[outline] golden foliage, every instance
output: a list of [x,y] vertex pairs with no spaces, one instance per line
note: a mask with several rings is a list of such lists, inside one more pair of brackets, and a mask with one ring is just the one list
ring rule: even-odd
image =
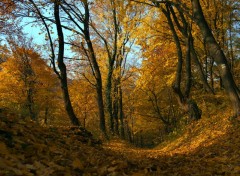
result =
[[54,98],[57,94],[58,88],[57,87],[59,83],[56,77],[53,73],[51,69],[39,55],[34,51],[19,47],[17,48],[12,56],[7,58],[6,62],[1,64],[0,79],[1,83],[0,88],[0,106],[3,108],[8,108],[20,114],[26,115],[26,110],[27,98],[29,90],[31,89],[35,108],[37,114],[40,114],[40,116],[44,116],[44,112],[46,108],[53,110],[50,108],[58,101]]

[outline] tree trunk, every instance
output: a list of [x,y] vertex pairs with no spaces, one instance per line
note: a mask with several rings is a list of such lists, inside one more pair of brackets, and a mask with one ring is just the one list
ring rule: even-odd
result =
[[123,106],[123,102],[122,91],[121,84],[119,84],[118,88],[119,86],[119,112],[120,126],[121,124],[120,128],[121,136],[124,140],[125,139],[124,124],[124,117]]
[[[170,15],[170,8],[166,3],[166,10],[162,9],[163,12],[167,18],[170,29],[173,35],[173,38],[175,42],[177,51],[178,61],[177,69],[176,74],[176,79],[172,86],[174,92],[177,96],[177,99],[180,106],[185,112],[188,112],[190,118],[197,120],[201,118],[201,111],[193,100],[189,97],[191,85],[191,63],[190,44],[190,38],[189,36],[186,40],[187,49],[186,52],[186,68],[187,78],[184,95],[182,92],[181,88],[182,74],[183,60],[183,56],[181,44]],[[193,102],[195,103],[190,103]]]
[[201,32],[203,36],[203,38],[205,42],[210,55],[214,60],[217,64],[219,69],[220,75],[222,79],[223,83],[225,89],[228,94],[233,106],[234,112],[234,117],[238,117],[240,114],[240,104],[239,91],[236,85],[228,65],[226,57],[223,52],[219,45],[215,39],[207,23],[202,10],[199,0],[191,0],[192,4],[193,16],[196,23],[200,29]]
[[214,60],[211,58],[210,57],[209,70],[210,84],[214,91],[214,81],[213,72]]
[[191,30],[187,21],[183,13],[179,7],[180,6],[176,6],[179,14],[180,14],[181,22],[184,25],[181,25],[179,21],[173,8],[170,6],[169,8],[171,13],[173,16],[174,21],[179,30],[185,38],[186,41],[189,41],[185,43],[187,44],[185,45],[189,45],[190,49],[190,56],[188,57],[191,57],[195,63],[200,74],[200,78],[202,79],[203,83],[204,86],[207,91],[213,93],[214,95],[214,92],[212,88],[208,84],[206,76],[204,74],[203,69],[199,60],[194,46],[194,41],[191,32]]
[[59,46],[58,55],[58,65],[60,72],[60,79],[63,96],[64,100],[65,108],[69,117],[71,121],[72,125],[80,126],[80,123],[73,110],[72,105],[70,99],[68,88],[67,77],[66,66],[63,60],[64,56],[64,37],[63,33],[60,19],[59,14],[59,6],[60,2],[59,0],[55,0],[54,3],[54,16],[56,21],[56,25],[58,36],[58,42]]
[[130,143],[133,143],[132,132],[131,133],[131,128],[130,128],[128,123],[126,123],[126,137]]
[[113,110],[114,124],[114,130],[115,134],[119,136],[119,108],[118,110],[119,106],[118,97],[116,96],[114,96],[113,106]]
[[114,80],[114,82],[113,87],[114,85],[113,94],[113,116],[114,120],[113,118],[114,122],[114,133],[119,136],[119,113],[118,109],[119,111],[118,106],[119,106],[118,101],[118,90],[117,86],[118,84],[115,78]]
[[111,131],[113,135],[114,133],[114,117],[112,117],[116,114],[113,114],[112,97],[112,81],[113,65],[112,66],[111,62],[109,62],[107,79],[106,88],[106,104],[109,117],[110,121],[110,131]]
[[47,125],[48,123],[48,119],[49,111],[49,107],[45,107],[44,121],[44,124]]
[[102,79],[101,74],[98,63],[97,62],[97,58],[96,58],[92,43],[90,36],[89,25],[90,19],[89,12],[88,1],[83,1],[84,5],[85,14],[84,25],[84,34],[85,40],[87,44],[89,52],[90,57],[90,61],[93,66],[95,79],[96,80],[96,84],[97,98],[99,114],[100,122],[100,129],[104,135],[106,138],[107,136],[107,135],[105,123],[104,102],[103,104],[102,82]]
[[31,120],[36,121],[37,119],[36,118],[36,114],[34,108],[33,92],[33,88],[29,88],[27,91],[27,105],[31,119]]
[[232,30],[233,26],[232,27],[233,23],[233,12],[230,12],[229,21],[230,21],[229,24],[229,48],[230,52],[229,50],[230,64],[230,68],[233,76],[234,74],[234,62],[235,60],[233,46],[233,36],[232,32],[233,34],[233,28]]

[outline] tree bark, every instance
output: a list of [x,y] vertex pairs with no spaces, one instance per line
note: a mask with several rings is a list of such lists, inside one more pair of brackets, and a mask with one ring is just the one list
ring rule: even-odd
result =
[[[112,94],[112,83],[114,67],[115,62],[117,57],[118,45],[117,46],[118,38],[118,22],[117,18],[116,5],[114,0],[111,0],[112,9],[112,13],[114,34],[113,39],[112,50],[110,53],[109,48],[107,42],[107,41],[105,38],[106,44],[106,48],[108,55],[108,73],[106,87],[106,100],[107,108],[110,120],[110,129],[112,133],[115,133],[116,131],[117,136],[119,133],[118,126],[118,114],[114,114],[114,111],[116,111],[116,107],[112,107],[115,106],[116,105],[116,101],[114,104]],[[115,125],[115,129],[114,131],[114,127]],[[115,123],[114,121],[115,118]]]
[[120,131],[122,139],[125,139],[125,135],[124,124],[124,118],[123,105],[123,101],[122,90],[121,85],[120,83],[118,87],[119,89],[119,112],[120,126],[121,124],[120,129]]
[[113,68],[113,64],[112,66],[110,62],[109,63],[108,73],[107,77],[106,90],[106,104],[109,117],[110,123],[110,130],[114,135],[114,117],[112,117],[116,114],[113,113],[113,108],[112,103],[113,105],[112,96],[112,78]]
[[[33,93],[34,95],[33,91],[34,92],[33,88],[30,87],[27,91],[27,105],[31,119],[34,121],[35,121],[37,120],[36,115],[35,108],[34,110],[34,106]],[[31,82],[30,85],[31,87]]]
[[190,37],[187,38],[186,41],[187,48],[186,53],[186,71],[187,75],[186,82],[185,91],[183,95],[181,88],[182,74],[183,60],[183,56],[181,44],[170,15],[170,8],[167,3],[166,5],[166,10],[162,8],[163,13],[164,13],[167,18],[170,29],[173,35],[173,39],[174,39],[177,51],[178,61],[177,69],[176,74],[176,79],[172,87],[174,92],[177,96],[178,102],[183,110],[188,113],[190,118],[196,120],[200,119],[201,117],[201,111],[198,107],[195,101],[194,101],[189,97],[190,93],[191,83],[191,64],[190,45]]
[[107,136],[107,135],[105,123],[104,102],[103,104],[102,82],[102,79],[101,74],[98,63],[97,62],[97,58],[96,58],[92,43],[90,36],[89,25],[90,18],[89,13],[88,1],[83,1],[84,5],[85,14],[84,25],[84,34],[85,40],[87,44],[89,52],[90,58],[90,60],[93,66],[95,79],[96,79],[97,100],[98,104],[99,115],[100,121],[100,129],[104,135],[106,138]]
[[118,83],[116,83],[117,81],[118,80],[114,79],[114,82],[113,87],[114,85],[113,94],[113,114],[114,120],[113,118],[114,122],[114,133],[119,136],[119,108],[118,110],[119,106],[118,99],[119,99],[118,94]]
[[210,55],[214,60],[217,64],[219,69],[220,75],[222,79],[224,87],[232,103],[234,112],[234,117],[238,117],[240,114],[240,104],[239,91],[231,73],[226,57],[223,52],[223,51],[219,45],[214,37],[204,16],[199,0],[191,0],[194,20],[200,29],[202,35],[205,42]]
[[204,86],[208,92],[210,92],[214,94],[214,92],[213,88],[209,86],[206,76],[204,74],[203,69],[197,55],[194,45],[194,41],[191,32],[191,28],[190,30],[189,25],[183,13],[177,4],[176,8],[178,11],[178,12],[180,15],[182,26],[180,23],[177,17],[173,8],[173,7],[170,6],[170,11],[173,16],[174,22],[175,22],[178,29],[182,34],[185,38],[186,42],[186,45],[189,45],[190,56],[188,57],[191,57],[195,63],[200,74],[200,76],[203,82]]
[[65,108],[69,117],[71,121],[72,125],[80,126],[80,123],[73,110],[73,108],[70,99],[68,88],[67,77],[66,66],[63,59],[64,57],[64,37],[61,24],[59,13],[59,6],[60,2],[59,0],[55,0],[54,3],[54,16],[55,18],[57,31],[58,37],[59,50],[58,51],[58,65],[60,72],[60,79],[63,96],[64,100]]

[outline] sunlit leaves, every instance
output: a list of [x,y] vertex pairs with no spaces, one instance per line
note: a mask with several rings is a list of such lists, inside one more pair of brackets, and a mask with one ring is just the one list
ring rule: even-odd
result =
[[45,108],[50,108],[54,100],[53,98],[56,94],[56,87],[58,83],[56,79],[53,75],[50,68],[49,68],[41,57],[34,51],[19,47],[20,48],[16,48],[14,55],[8,58],[7,57],[7,61],[1,64],[2,69],[0,73],[1,85],[0,87],[1,91],[0,95],[1,99],[1,107],[9,108],[23,114],[27,113],[26,106],[28,93],[31,88],[33,94],[32,97],[35,103],[36,113],[41,113],[41,117],[45,114],[41,111],[45,111]]

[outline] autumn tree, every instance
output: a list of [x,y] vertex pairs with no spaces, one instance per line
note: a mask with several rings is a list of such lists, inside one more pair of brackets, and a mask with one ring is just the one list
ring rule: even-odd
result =
[[36,112],[35,108],[34,95],[36,91],[36,74],[33,69],[31,63],[31,58],[37,57],[34,52],[33,54],[27,49],[22,47],[20,48],[14,44],[13,43],[12,52],[14,53],[14,57],[18,60],[19,60],[20,65],[19,63],[18,69],[20,72],[20,77],[22,80],[24,84],[24,87],[26,87],[26,106],[29,112],[31,119],[36,121]]
[[[57,75],[61,76],[65,75],[66,68],[64,62],[64,51],[63,51],[65,44],[73,45],[72,43],[64,40],[66,36],[62,29],[66,30],[71,31],[71,33],[75,34],[81,38],[82,42],[80,42],[80,45],[74,45],[83,48],[86,56],[89,60],[90,64],[92,67],[93,74],[95,79],[95,84],[97,95],[97,99],[99,111],[100,124],[100,128],[106,136],[105,118],[104,113],[104,107],[102,89],[102,81],[101,74],[98,63],[93,46],[92,41],[90,30],[90,9],[91,3],[87,1],[79,1],[71,2],[63,1],[59,2],[57,1],[53,3],[55,5],[54,12],[54,20],[53,20],[40,11],[41,3],[38,2],[38,4],[33,1],[29,1],[33,4],[35,11],[40,19],[42,21],[48,36],[51,48],[52,55],[51,55],[53,66],[55,63],[54,42],[53,42],[51,33],[50,29],[48,25],[49,22],[55,24],[57,29],[59,50],[58,55],[58,63],[61,69],[60,68],[61,73]],[[68,105],[68,109],[71,115],[69,115],[73,123],[74,124],[78,124],[77,119],[73,115],[73,110],[70,106],[71,102],[69,98],[67,98],[66,105]],[[66,86],[65,93],[65,97],[69,97],[69,94],[67,93],[66,76],[64,76],[64,80]],[[61,22],[61,18],[67,18],[68,20],[64,22]],[[55,73],[58,70],[54,67]],[[45,5],[49,3],[46,1]],[[62,12],[60,15],[60,11]]]
[[[98,113],[98,109],[96,99],[96,94],[95,87],[88,82],[82,75],[81,73],[77,73],[69,86],[70,94],[72,99],[73,109],[74,107],[76,113],[80,120],[83,127],[90,131],[94,135],[99,135],[101,132],[99,128],[95,128],[98,126],[99,122],[99,118],[97,118]],[[89,77],[85,71],[84,72],[85,76]]]
[[[216,0],[212,1],[203,1],[202,6],[203,11],[207,22],[212,31],[212,33],[215,38],[217,42],[221,47],[223,51],[226,55],[228,63],[234,76],[234,66],[237,59],[236,48],[236,42],[237,38],[236,31],[236,26],[238,23],[236,19],[237,18],[236,7],[239,2],[232,2],[231,0],[227,1]],[[203,68],[206,76],[212,88],[217,88],[218,84],[222,88],[223,84],[219,72],[217,68],[214,60],[208,52],[206,44],[201,36],[194,36],[195,43],[198,48],[198,53],[201,57],[201,61],[203,64]],[[195,34],[198,30],[200,34],[199,27],[198,29],[197,26],[193,29]]]
[[[73,110],[69,94],[68,88],[67,73],[66,66],[64,62],[64,60],[65,40],[61,22],[60,11],[59,7],[60,5],[60,1],[55,1],[51,4],[53,7],[53,11],[54,23],[56,27],[58,44],[58,53],[56,57],[55,48],[54,50],[55,46],[53,42],[53,37],[51,32],[50,27],[47,23],[43,13],[40,9],[41,4],[37,4],[32,0],[30,0],[30,2],[33,6],[33,14],[34,12],[43,24],[47,33],[47,35],[49,39],[51,54],[50,53],[51,59],[51,64],[52,62],[54,72],[55,72],[60,80],[61,84],[62,91],[64,99],[65,108],[67,112],[72,124],[77,126],[81,125]],[[56,63],[55,61],[57,57],[57,62],[59,72],[56,67]],[[43,5],[47,5],[45,4],[43,3]]]
[[32,120],[37,121],[43,120],[47,121],[47,115],[50,115],[50,111],[54,111],[52,108],[54,103],[56,103],[54,96],[57,96],[54,91],[57,84],[56,79],[51,73],[51,70],[40,56],[34,49],[26,45],[20,46],[11,40],[10,44],[11,48],[11,53],[4,63],[2,65],[2,69],[0,73],[1,81],[1,107],[10,108],[8,109],[13,110],[18,114],[23,117],[29,116]]
[[0,36],[4,34],[9,33],[12,28],[12,25],[14,23],[9,21],[11,20],[5,20],[8,19],[14,19],[13,11],[16,7],[15,3],[17,3],[13,0],[4,0],[0,2]]
[[228,0],[224,1],[220,0],[216,0],[212,1],[203,1],[202,5],[202,9],[205,15],[206,20],[208,23],[216,40],[219,44],[226,55],[230,68],[233,74],[234,67],[234,63],[237,58],[236,57],[236,41],[239,37],[236,34],[238,33],[236,28],[239,23],[239,15],[238,13],[239,1]]
[[229,66],[227,62],[227,59],[223,51],[220,46],[217,42],[213,35],[205,18],[199,0],[193,0],[191,1],[192,5],[193,16],[194,20],[200,29],[201,32],[209,53],[214,59],[218,65],[219,70],[221,77],[222,78],[224,87],[228,94],[233,106],[234,112],[234,117],[238,117],[239,115],[240,109],[240,105],[239,90],[234,80]]
[[[180,106],[184,112],[187,112],[190,118],[197,120],[201,118],[201,111],[198,107],[195,101],[191,98],[190,94],[192,85],[192,56],[194,59],[197,67],[202,76],[201,76],[203,81],[210,91],[211,89],[208,84],[204,75],[193,46],[194,46],[192,37],[191,32],[191,27],[188,23],[183,14],[180,13],[178,18],[174,10],[171,6],[167,4],[163,5],[156,2],[152,6],[160,8],[160,12],[157,11],[157,9],[152,9],[154,15],[153,20],[158,19],[156,16],[161,16],[161,19],[165,19],[160,29],[164,27],[168,29],[171,33],[170,34],[155,28],[156,24],[152,24],[148,21],[149,26],[152,26],[151,31],[153,31],[153,35],[155,38],[154,34],[161,37],[160,41],[156,41],[156,43],[148,44],[146,46],[152,45],[151,47],[153,52],[158,49],[157,45],[162,46],[161,41],[169,37],[168,40],[173,41],[176,47],[176,53],[178,61],[176,67],[177,67],[176,72],[175,80],[172,84],[173,91],[174,91],[178,100]],[[183,34],[183,38],[180,36],[177,28],[179,28],[179,31]],[[167,22],[168,26],[163,26]],[[148,37],[152,35],[151,34],[147,34]],[[183,40],[185,42],[180,42]],[[161,56],[158,61],[160,61]]]
[[[136,109],[137,115],[144,116],[154,119],[162,121],[162,123],[166,132],[167,133],[171,132],[174,128],[176,124],[176,115],[175,111],[177,111],[176,106],[176,101],[172,97],[171,85],[174,77],[174,67],[176,67],[176,60],[174,63],[174,52],[172,52],[173,43],[169,42],[170,43],[158,44],[156,47],[155,45],[153,50],[149,47],[147,52],[143,53],[147,58],[143,61],[142,66],[139,70],[140,75],[136,83],[136,86],[134,90],[137,98],[139,102],[134,106],[138,107]],[[151,39],[152,43],[154,43],[154,40],[158,41],[158,39]],[[180,118],[178,116],[178,121]],[[161,62],[158,60],[161,59]]]
[[[177,31],[175,28],[172,18],[174,19],[174,15],[173,10],[171,10],[172,7],[179,8],[180,15],[179,19],[180,18],[184,19],[181,16],[181,12],[188,17],[194,21],[199,28],[203,36],[203,40],[206,46],[206,48],[210,55],[218,65],[219,72],[223,81],[224,87],[229,95],[230,99],[232,102],[234,110],[234,116],[237,117],[239,113],[239,91],[234,81],[229,67],[227,61],[226,57],[224,54],[222,49],[215,39],[203,13],[202,8],[199,1],[192,0],[190,4],[183,2],[179,3],[174,1],[158,1],[153,0],[149,1],[136,1],[147,5],[156,7],[161,8],[166,17],[167,17],[169,26],[171,29],[176,46],[178,55],[178,63],[176,79],[175,83],[173,87],[175,92],[177,93],[180,100],[184,100],[188,95],[190,90],[191,84],[191,50],[188,45],[186,52],[186,72],[188,75],[188,79],[185,91],[185,96],[182,93],[180,87],[182,67],[182,62],[183,64],[182,57],[183,57],[182,53],[181,44],[178,35]],[[184,109],[192,109],[197,118],[200,117],[197,109],[196,103],[189,101],[193,103],[189,103]],[[180,26],[179,25],[176,20],[175,20],[176,26]],[[191,8],[192,10],[192,14],[188,13]],[[191,40],[187,41],[191,43]],[[189,39],[191,39],[191,34],[190,37]]]
[[[63,92],[65,106],[69,116],[73,125],[75,125],[79,126],[80,124],[80,123],[73,110],[70,98],[68,89],[67,76],[66,66],[64,62],[64,40],[64,36],[60,18],[60,10],[59,12],[60,1],[54,1],[54,14],[56,25],[57,32],[58,36],[58,60],[58,67],[60,71],[60,75],[58,72],[58,75],[61,81],[61,85]],[[55,71],[56,73],[56,70]]]
[[[140,10],[138,15],[134,8],[133,10],[130,4],[123,1],[117,1],[111,0],[106,3],[102,1],[98,1],[94,4],[92,21],[91,26],[96,34],[95,44],[96,48],[102,47],[102,52],[106,53],[100,58],[106,63],[107,71],[105,81],[105,86],[106,106],[109,118],[110,124],[110,129],[111,133],[119,135],[121,133],[122,138],[124,136],[123,111],[122,92],[121,83],[125,70],[124,66],[127,59],[128,54],[131,50],[131,47],[133,43],[133,39],[131,39],[131,34],[135,31],[137,23],[133,20],[142,12]],[[105,10],[110,8],[110,13]]]
[[[115,110],[113,113],[113,103],[112,98],[113,100],[112,93],[112,80],[115,62],[118,56],[119,40],[119,29],[120,23],[118,19],[116,10],[117,6],[115,1],[112,0],[107,3],[106,3],[108,7],[104,7],[107,9],[111,9],[111,13],[110,14],[111,16],[108,14],[103,15],[106,16],[104,20],[106,21],[106,24],[110,23],[114,24],[112,28],[108,28],[107,30],[114,34],[109,36],[108,36],[98,29],[97,29],[96,25],[92,25],[94,30],[95,30],[98,35],[102,40],[105,46],[105,52],[107,53],[108,61],[108,66],[107,64],[108,71],[106,81],[106,106],[107,108],[110,121],[110,131],[113,133],[119,133],[118,128],[118,120],[117,115]],[[114,130],[114,123],[116,124]],[[102,21],[104,21],[102,19],[98,19]],[[111,37],[111,40],[109,40],[109,37]],[[111,41],[113,42],[108,42]]]

